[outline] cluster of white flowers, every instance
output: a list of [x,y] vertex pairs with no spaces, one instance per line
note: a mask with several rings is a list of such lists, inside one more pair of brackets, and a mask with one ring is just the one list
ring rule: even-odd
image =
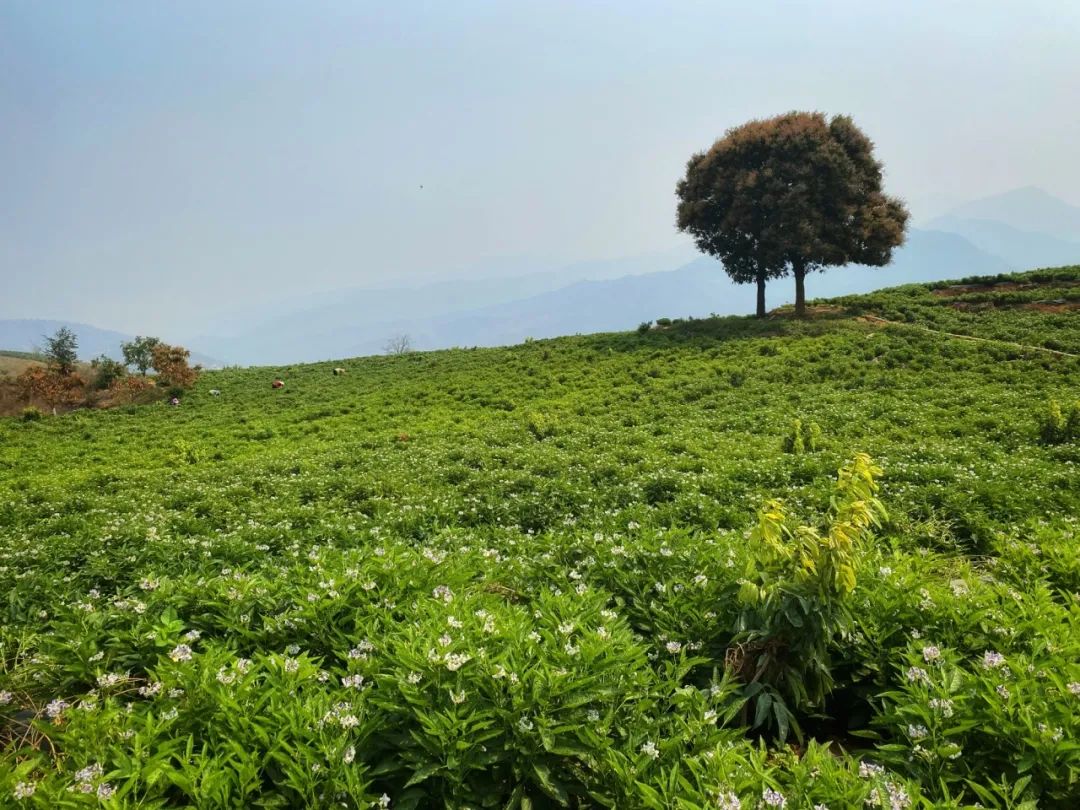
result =
[[953,705],[953,701],[949,699],[937,698],[932,698],[929,702],[930,709],[940,713],[945,718],[953,717],[954,712]]
[[907,669],[906,674],[906,680],[912,683],[916,682],[929,683],[929,676],[926,670],[914,666]]
[[13,797],[18,800],[29,798],[36,792],[36,783],[30,782],[24,782],[20,781],[15,786],[13,790]]
[[442,601],[448,604],[453,600],[454,595],[451,589],[445,585],[438,585],[432,592],[433,597]]
[[771,807],[784,808],[787,803],[786,797],[777,791],[770,788],[763,790],[762,801],[766,806]]

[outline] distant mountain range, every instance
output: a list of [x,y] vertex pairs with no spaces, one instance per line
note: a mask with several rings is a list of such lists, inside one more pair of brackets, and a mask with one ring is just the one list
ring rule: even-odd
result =
[[[718,263],[687,248],[672,253],[582,263],[537,273],[537,263],[523,263],[524,274],[378,289],[346,289],[322,292],[255,311],[236,309],[216,335],[188,335],[177,341],[193,349],[193,359],[210,367],[222,362],[244,364],[283,364],[379,353],[389,338],[406,333],[417,349],[514,344],[528,338],[629,329],[654,318],[747,313],[754,309],[754,287],[731,284]],[[827,297],[862,292],[899,284],[1080,263],[1080,209],[1031,186],[963,204],[910,230],[906,244],[894,253],[894,262],[886,268],[845,267],[811,275],[806,284],[809,297]],[[29,350],[62,324],[58,321],[0,321],[0,349]],[[103,353],[119,357],[119,344],[129,336],[81,324],[69,324],[80,337],[80,357],[89,358]],[[793,300],[793,282],[785,279],[769,283],[767,304],[772,308]]]
[[[414,289],[345,291],[339,301],[269,320],[231,337],[192,340],[205,352],[235,363],[289,363],[379,353],[390,336],[408,334],[415,348],[430,349],[458,346],[488,346],[518,343],[527,338],[628,329],[653,318],[745,313],[754,309],[754,287],[732,284],[716,260],[700,257],[673,270],[629,275],[614,279],[584,280],[530,294],[513,280],[449,282]],[[1008,263],[975,247],[959,235],[914,229],[890,266],[883,268],[848,267],[814,275],[808,280],[809,295],[825,296],[861,292],[902,283],[1007,271]],[[780,280],[769,285],[770,307],[793,300],[793,284]]]

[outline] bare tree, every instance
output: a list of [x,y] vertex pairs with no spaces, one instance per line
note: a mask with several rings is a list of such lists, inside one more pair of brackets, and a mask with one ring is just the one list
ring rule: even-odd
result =
[[391,337],[384,346],[384,352],[388,355],[402,355],[410,353],[413,351],[410,337],[406,334],[401,334]]

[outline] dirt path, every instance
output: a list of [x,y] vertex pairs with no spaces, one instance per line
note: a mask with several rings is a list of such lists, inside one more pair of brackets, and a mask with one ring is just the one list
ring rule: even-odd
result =
[[862,315],[860,319],[867,322],[912,329],[957,339],[988,343],[1047,353],[1057,356],[1075,358],[1080,358],[1080,355],[1052,349],[1000,340],[946,332],[912,324],[897,322],[871,315]]

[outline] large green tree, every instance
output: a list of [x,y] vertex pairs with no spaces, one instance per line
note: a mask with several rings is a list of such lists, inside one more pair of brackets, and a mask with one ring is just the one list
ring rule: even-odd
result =
[[764,315],[764,290],[767,279],[792,274],[796,284],[796,314],[805,315],[805,276],[811,271],[852,263],[882,267],[891,261],[893,249],[903,243],[909,213],[902,202],[882,191],[882,164],[874,157],[872,141],[845,115],[828,119],[822,113],[792,112],[771,118],[751,121],[730,130],[707,151],[691,156],[684,177],[677,185],[679,229],[690,234],[701,251],[720,259],[736,283],[758,282],[758,316]]

